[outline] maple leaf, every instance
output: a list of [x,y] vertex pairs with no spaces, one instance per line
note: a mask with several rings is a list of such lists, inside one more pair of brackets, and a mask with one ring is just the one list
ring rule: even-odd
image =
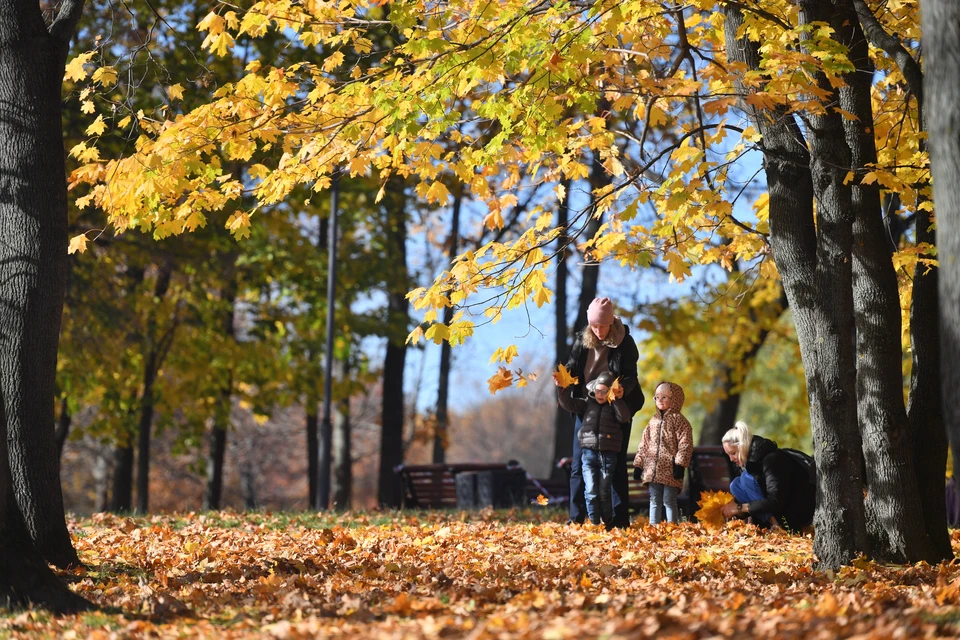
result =
[[542,506],[545,506],[549,504],[549,499],[544,496],[545,495],[540,494],[536,499],[536,503]]
[[490,393],[495,395],[497,391],[504,389],[512,385],[513,380],[511,371],[505,367],[499,367],[497,372],[487,380]]
[[622,397],[624,391],[619,381],[619,377],[614,380],[613,384],[609,388],[606,400],[609,403],[613,402]]
[[565,388],[573,384],[577,384],[580,378],[572,376],[565,366],[564,364],[558,365],[558,370],[553,373],[553,377],[559,387]]
[[84,253],[87,247],[88,239],[84,233],[71,238],[68,248],[68,254],[79,253]]
[[726,504],[733,500],[733,496],[729,493],[724,491],[711,491],[701,493],[701,499],[699,503],[699,509],[694,515],[703,526],[709,531],[713,531],[722,528],[725,522],[725,519],[721,512],[721,508]]
[[98,115],[97,119],[85,130],[88,135],[99,135],[103,134],[107,127],[103,119],[102,115]]
[[167,93],[170,100],[181,100],[183,97],[183,93],[184,89],[181,84],[178,83],[167,87]]

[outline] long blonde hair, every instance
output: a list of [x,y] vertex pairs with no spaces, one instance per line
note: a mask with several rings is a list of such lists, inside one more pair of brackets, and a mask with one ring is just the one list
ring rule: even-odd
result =
[[737,421],[734,427],[726,432],[722,439],[722,444],[731,444],[738,447],[738,454],[740,461],[740,466],[745,467],[752,439],[752,434],[748,425],[742,421]]

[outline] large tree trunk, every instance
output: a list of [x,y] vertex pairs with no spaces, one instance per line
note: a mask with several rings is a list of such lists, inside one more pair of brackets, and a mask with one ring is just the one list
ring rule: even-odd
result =
[[938,254],[941,272],[938,280],[941,357],[941,380],[943,416],[953,449],[954,461],[960,460],[960,191],[957,187],[960,183],[960,111],[956,108],[960,100],[960,6],[953,0],[922,0],[923,45],[926,61],[924,83],[924,111],[927,123],[937,228]]
[[[821,567],[836,567],[849,562],[866,549],[867,541],[859,464],[851,463],[844,452],[860,450],[854,393],[852,282],[851,277],[852,211],[844,218],[838,207],[843,178],[842,169],[832,170],[829,164],[831,156],[822,128],[826,123],[833,127],[832,135],[843,142],[842,123],[817,121],[816,161],[803,143],[803,135],[794,118],[782,111],[766,111],[741,102],[741,107],[762,134],[762,148],[770,198],[771,245],[795,321],[806,376],[818,470],[815,553]],[[729,60],[745,63],[748,69],[759,69],[758,44],[735,37],[744,20],[738,8],[728,5],[724,8],[726,41]],[[826,185],[823,195],[831,200],[818,209],[819,225],[813,223],[813,177]]]
[[[341,511],[350,509],[352,489],[352,455],[350,409],[350,396],[347,394],[337,400],[333,421],[332,446],[333,463],[332,484],[332,501],[334,508]],[[339,371],[337,377],[341,381],[349,380],[350,368],[348,361],[338,361],[337,366]]]
[[[207,483],[204,498],[204,509],[217,510],[221,508],[224,460],[232,407],[233,373],[229,368],[223,372],[224,378],[214,410],[213,421],[210,437],[210,447],[207,463]],[[232,273],[232,263],[228,278],[221,295],[223,305],[222,328],[228,344],[233,342],[235,334],[235,304],[238,286],[236,275]]]
[[[439,370],[438,395],[436,410],[436,430],[434,435],[432,460],[435,464],[444,462],[448,438],[448,402],[452,349],[449,341],[444,340],[441,344],[441,354]],[[452,210],[451,228],[447,246],[447,255],[451,264],[458,254],[458,249],[460,213],[463,197],[463,190],[461,186],[456,192]],[[448,326],[453,319],[454,311],[452,306],[446,306],[443,313],[443,323]]]
[[[146,348],[147,354],[144,371],[143,386],[140,401],[140,416],[138,424],[137,495],[137,512],[146,514],[149,509],[149,484],[150,450],[154,409],[154,383],[166,352],[165,345],[166,341],[172,334],[173,326],[169,327],[167,332],[162,338],[158,333],[158,311],[154,307],[149,314],[146,332]],[[157,304],[164,299],[169,288],[173,267],[171,261],[164,261],[159,268],[154,290],[153,303]]]
[[4,347],[0,364],[0,602],[17,607],[32,603],[59,611],[77,611],[87,604],[54,578],[44,559],[62,567],[80,564],[66,528],[54,428],[54,400],[58,339],[65,292],[67,229],[66,178],[61,122],[61,87],[69,41],[82,11],[82,2],[67,0],[48,31],[38,3],[0,1],[0,194],[0,327]]
[[409,287],[406,258],[406,201],[403,182],[394,178],[388,185],[387,195],[383,201],[386,214],[385,226],[386,254],[395,266],[394,277],[387,281],[388,302],[386,331],[387,340],[383,374],[381,421],[382,425],[378,485],[378,498],[381,505],[391,507],[401,506],[402,486],[393,468],[403,463],[403,430],[405,409],[403,387],[406,346],[405,340],[409,321],[406,293]]
[[[570,348],[567,317],[567,290],[568,264],[566,259],[569,249],[569,236],[567,232],[567,226],[569,222],[571,179],[566,179],[563,183],[565,194],[564,200],[558,207],[557,224],[561,231],[557,239],[557,263],[555,287],[555,350],[554,370],[560,364],[565,364],[568,357]],[[551,477],[558,480],[566,479],[566,472],[557,466],[560,459],[571,456],[573,449],[574,422],[570,414],[557,404],[555,408],[554,445],[553,463],[551,467]]]
[[[853,278],[857,344],[856,354],[858,415],[865,459],[867,495],[865,505],[873,557],[892,562],[936,561],[925,529],[912,452],[910,430],[903,398],[901,315],[898,285],[885,234],[879,184],[866,184],[854,179],[851,188],[851,200],[854,211]],[[857,116],[857,120],[843,119],[843,125],[851,159],[851,167],[858,176],[864,175],[877,160],[873,128],[871,89],[875,68],[869,57],[868,45],[851,1],[833,9],[833,22],[839,41],[847,44],[855,71],[845,75],[846,86],[839,90],[841,108]]]

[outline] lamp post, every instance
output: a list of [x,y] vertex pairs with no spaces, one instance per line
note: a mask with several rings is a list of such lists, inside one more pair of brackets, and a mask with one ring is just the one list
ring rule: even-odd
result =
[[319,450],[318,455],[317,502],[315,506],[318,511],[328,509],[331,484],[332,432],[331,410],[332,404],[333,359],[335,322],[335,304],[338,216],[340,177],[337,169],[332,174],[331,195],[331,203],[328,238],[328,262],[326,339],[323,412],[318,442]]

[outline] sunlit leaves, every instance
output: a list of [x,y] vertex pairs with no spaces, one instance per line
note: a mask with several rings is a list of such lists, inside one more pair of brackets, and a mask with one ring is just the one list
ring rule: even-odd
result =
[[579,378],[571,375],[571,374],[566,368],[564,364],[559,364],[557,369],[553,374],[553,378],[558,386],[561,388],[565,388],[571,385],[577,384],[579,382]]

